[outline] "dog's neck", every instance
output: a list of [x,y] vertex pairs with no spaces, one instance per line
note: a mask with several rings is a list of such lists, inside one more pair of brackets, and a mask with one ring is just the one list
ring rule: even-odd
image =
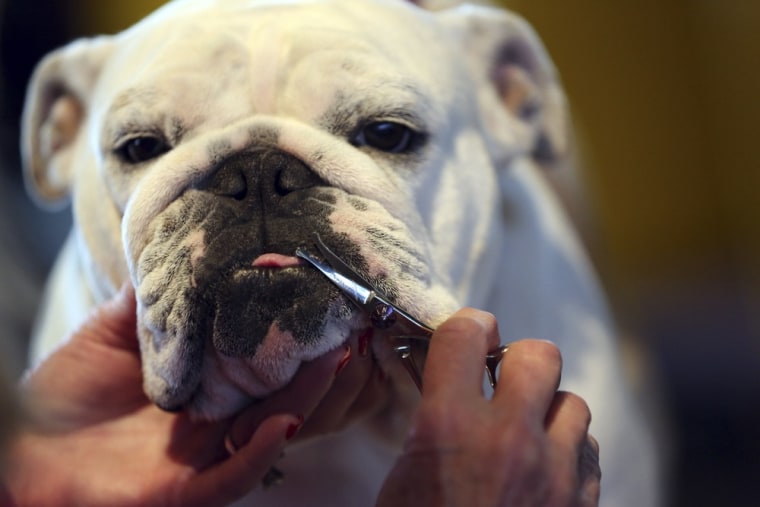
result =
[[501,245],[498,254],[500,265],[494,272],[500,274],[500,279],[491,279],[488,293],[479,301],[474,300],[467,303],[492,311],[503,324],[502,339],[509,340],[531,337],[562,341],[583,338],[566,336],[575,326],[564,327],[562,318],[548,314],[572,307],[581,314],[595,315],[600,325],[611,332],[612,324],[596,277],[573,229],[561,208],[561,204],[548,186],[539,169],[528,160],[517,163],[503,174],[501,182],[505,196],[502,223]]

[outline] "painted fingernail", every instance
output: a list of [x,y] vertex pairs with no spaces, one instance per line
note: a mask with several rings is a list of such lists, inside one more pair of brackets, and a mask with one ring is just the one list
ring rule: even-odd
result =
[[351,358],[351,349],[349,345],[346,345],[344,355],[338,364],[336,368],[335,375],[337,376],[346,366]]
[[298,422],[292,424],[287,427],[285,436],[286,440],[291,440],[302,426],[304,421],[304,417],[302,415],[298,415]]
[[372,336],[372,329],[368,327],[358,338],[358,353],[360,357],[367,357],[369,353],[370,340]]

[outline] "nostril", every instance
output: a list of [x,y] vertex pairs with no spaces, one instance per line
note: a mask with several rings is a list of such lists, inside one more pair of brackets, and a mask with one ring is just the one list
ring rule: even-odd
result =
[[241,172],[237,172],[234,177],[230,178],[226,185],[225,194],[237,200],[242,200],[246,197],[248,190],[247,182],[245,176]]
[[281,170],[277,172],[274,183],[275,190],[277,194],[281,195],[285,195],[295,190],[292,179],[288,177],[288,171],[284,170]]
[[277,172],[274,183],[275,190],[278,194],[283,196],[295,191],[307,189],[319,185],[321,180],[310,168],[298,160],[292,159],[282,165]]
[[241,170],[230,170],[228,171],[218,171],[215,175],[213,179],[209,182],[208,189],[217,195],[232,198],[236,200],[242,200],[247,196],[248,190],[248,184],[245,176]]
[[252,198],[262,198],[283,197],[294,192],[300,191],[324,184],[317,174],[301,160],[294,156],[275,149],[263,149],[235,155],[219,163],[208,177],[199,184],[198,188],[218,196],[243,201]]

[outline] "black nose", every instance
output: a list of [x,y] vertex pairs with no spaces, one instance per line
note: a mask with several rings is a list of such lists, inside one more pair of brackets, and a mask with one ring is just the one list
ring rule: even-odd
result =
[[237,154],[219,163],[209,178],[200,188],[223,197],[228,197],[236,200],[261,199],[267,200],[285,196],[293,192],[314,187],[322,183],[321,179],[305,164],[296,157],[277,149],[271,148]]

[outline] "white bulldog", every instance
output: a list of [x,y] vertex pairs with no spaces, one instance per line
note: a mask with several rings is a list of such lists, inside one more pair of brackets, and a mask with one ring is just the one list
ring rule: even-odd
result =
[[[46,57],[33,76],[23,121],[23,152],[29,184],[45,202],[59,202],[71,196],[76,224],[53,272],[33,349],[34,361],[44,357],[98,304],[129,279],[136,288],[145,391],[154,402],[168,410],[187,409],[198,418],[220,419],[286,385],[302,363],[332,350],[368,328],[370,322],[323,277],[294,257],[296,247],[312,245],[315,233],[414,316],[435,326],[465,304],[488,309],[500,319],[504,339],[546,337],[558,343],[565,359],[563,387],[584,396],[594,413],[593,432],[602,445],[602,505],[652,506],[657,504],[657,467],[651,439],[626,390],[603,296],[569,225],[538,174],[535,161],[560,156],[565,146],[566,105],[555,72],[537,37],[525,22],[510,13],[482,7],[464,7],[432,13],[401,0],[175,0],[120,35],[76,41]],[[341,433],[292,448],[280,465],[288,479],[282,487],[253,493],[255,505],[370,505],[403,440],[403,431],[379,440],[371,421],[360,421]],[[374,339],[373,354],[400,406],[416,401],[414,389],[385,340]]]

